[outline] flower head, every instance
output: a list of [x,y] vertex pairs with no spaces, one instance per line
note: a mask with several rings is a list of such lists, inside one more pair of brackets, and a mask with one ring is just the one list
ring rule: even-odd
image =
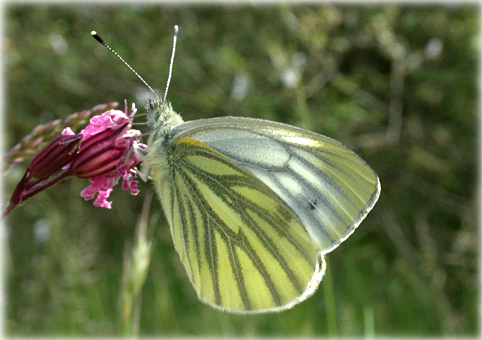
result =
[[139,130],[131,129],[133,119],[136,109],[134,103],[128,115],[126,102],[125,112],[117,110],[109,110],[100,115],[92,117],[88,126],[77,134],[68,127],[33,159],[22,179],[17,185],[8,205],[1,216],[6,216],[12,209],[34,195],[70,176],[89,179],[90,184],[81,192],[81,196],[88,200],[95,198],[93,205],[110,209],[112,202],[107,201],[114,185],[122,178],[122,188],[135,195],[139,192],[136,181],[137,173],[135,166],[142,161],[140,154],[134,149],[147,149],[146,145],[140,142],[142,134]]

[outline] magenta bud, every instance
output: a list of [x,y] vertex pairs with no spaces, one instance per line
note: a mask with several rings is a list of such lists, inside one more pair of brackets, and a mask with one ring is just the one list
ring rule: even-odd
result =
[[122,158],[125,153],[125,141],[122,136],[128,128],[128,122],[115,128],[110,128],[96,134],[90,136],[84,139],[79,151],[72,164],[74,175],[80,178],[90,178],[110,173],[122,165]]
[[56,138],[49,144],[36,156],[33,159],[28,167],[28,172],[30,176],[39,179],[45,179],[51,176],[74,159],[74,157],[78,150],[83,136],[77,133],[76,135],[61,135]]

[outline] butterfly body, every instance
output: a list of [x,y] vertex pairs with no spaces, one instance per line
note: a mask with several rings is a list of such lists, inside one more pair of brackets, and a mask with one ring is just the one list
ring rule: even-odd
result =
[[147,108],[151,115],[153,129],[145,162],[148,167],[169,224],[175,248],[200,299],[214,307],[236,313],[258,313],[284,310],[304,300],[317,289],[325,269],[323,254],[332,250],[351,234],[375,203],[380,191],[378,177],[365,162],[338,142],[327,137],[284,124],[258,119],[231,117],[204,119],[186,122],[167,104],[151,101]]

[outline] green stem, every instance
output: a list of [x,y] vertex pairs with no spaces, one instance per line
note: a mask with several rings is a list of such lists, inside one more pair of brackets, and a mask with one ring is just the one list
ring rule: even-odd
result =
[[372,307],[367,305],[368,306],[365,306],[363,310],[364,320],[364,334],[365,338],[374,338],[375,336],[375,325],[373,311]]
[[300,86],[299,86],[296,91],[297,107],[297,114],[300,120],[300,124],[302,128],[306,129],[310,129],[312,128],[311,123],[310,112],[306,99],[306,95],[304,91],[304,87]]
[[325,306],[327,317],[327,328],[329,337],[333,337],[338,336],[337,325],[336,311],[334,294],[333,287],[332,277],[329,264],[327,259],[325,257],[326,263],[326,269],[325,274],[323,280],[323,291],[325,299]]

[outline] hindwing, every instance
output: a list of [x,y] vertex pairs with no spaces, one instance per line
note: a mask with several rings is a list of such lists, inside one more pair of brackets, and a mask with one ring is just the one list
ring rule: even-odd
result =
[[267,185],[230,158],[202,142],[189,138],[178,138],[173,140],[168,148],[165,168],[161,171],[150,169],[169,223],[175,247],[200,299],[218,308],[241,313],[284,310],[305,299],[316,290],[324,271],[324,262],[317,248],[295,212]]

